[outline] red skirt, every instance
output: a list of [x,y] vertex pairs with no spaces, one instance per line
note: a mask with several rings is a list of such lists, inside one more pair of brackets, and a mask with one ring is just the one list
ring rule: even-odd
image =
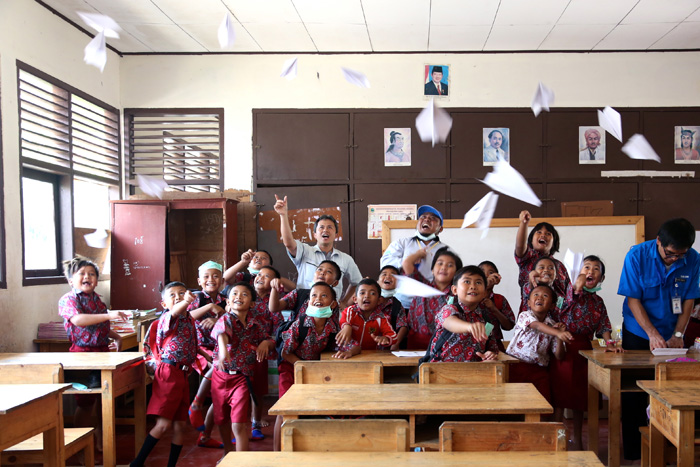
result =
[[547,401],[551,403],[549,377],[548,368],[532,363],[521,362],[509,364],[509,372],[508,383],[532,383]]
[[550,361],[550,382],[553,406],[559,408],[566,408],[583,411],[587,410],[588,392],[588,385],[587,360],[579,354],[579,350],[588,350],[592,349],[590,340],[587,335],[575,334],[573,342],[566,344],[565,358],[561,361],[554,358]]
[[409,329],[407,340],[407,349],[413,349],[422,350],[427,349],[431,342],[432,335],[428,334],[421,334]]

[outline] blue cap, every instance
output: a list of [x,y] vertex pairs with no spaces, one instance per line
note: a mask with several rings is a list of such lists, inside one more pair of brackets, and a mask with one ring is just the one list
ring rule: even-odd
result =
[[418,217],[419,217],[426,213],[429,213],[434,215],[440,219],[440,223],[442,226],[443,222],[443,217],[441,213],[436,209],[433,207],[429,205],[423,205],[418,208]]

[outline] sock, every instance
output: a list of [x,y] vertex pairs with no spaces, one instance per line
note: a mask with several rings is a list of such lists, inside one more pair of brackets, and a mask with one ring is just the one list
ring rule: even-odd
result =
[[142,467],[146,459],[159,440],[148,433],[139,453],[129,466],[132,467]]
[[174,444],[171,443],[171,448],[168,463],[168,467],[175,467],[176,464],[183,446]]

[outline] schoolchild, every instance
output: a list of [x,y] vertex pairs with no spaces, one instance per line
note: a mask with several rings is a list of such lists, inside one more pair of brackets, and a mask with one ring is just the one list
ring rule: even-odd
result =
[[[558,276],[556,265],[551,257],[544,256],[536,260],[536,261],[528,276],[528,282],[521,289],[526,298],[536,286],[542,284],[553,288]],[[560,321],[560,314],[564,304],[566,296],[556,296],[555,292],[555,302],[550,311],[550,317],[556,322]]]
[[396,295],[396,291],[397,281],[395,276],[400,274],[399,270],[395,267],[391,265],[387,265],[381,268],[377,282],[381,288],[381,293],[380,306],[385,315],[389,319],[393,329],[397,331],[397,337],[395,343],[391,346],[390,350],[399,350],[399,348],[405,348],[405,340],[408,333],[408,324],[406,312],[402,302]]
[[478,266],[484,273],[487,279],[486,290],[487,296],[480,305],[484,320],[494,326],[492,333],[501,352],[505,352],[505,348],[503,342],[503,330],[507,331],[513,329],[515,322],[515,317],[509,303],[506,298],[502,295],[494,293],[493,288],[500,283],[502,279],[497,267],[493,262],[487,260],[481,262]]
[[[273,266],[273,257],[265,250],[260,250],[254,251],[251,248],[241,255],[241,260],[226,270],[223,276],[225,284],[229,285],[238,282],[248,282],[254,286],[255,277],[264,266]],[[292,291],[296,286],[294,282],[285,278],[280,278],[285,291]]]

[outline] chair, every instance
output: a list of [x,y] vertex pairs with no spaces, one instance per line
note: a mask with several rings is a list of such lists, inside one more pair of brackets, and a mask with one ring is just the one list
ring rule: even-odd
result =
[[566,427],[562,423],[544,422],[444,422],[440,428],[440,451],[566,451]]
[[380,419],[340,420],[305,419],[286,420],[282,426],[281,443],[281,451],[351,452],[402,452],[408,450],[408,422],[404,420]]
[[419,369],[419,384],[498,384],[505,383],[505,364],[500,362],[437,362],[433,363],[423,363]]
[[[55,384],[65,382],[62,364],[2,364],[0,368],[0,384]],[[37,463],[43,463],[43,435],[39,434],[7,449],[2,452],[0,464],[5,465],[15,465]],[[94,467],[94,428],[64,428],[64,435],[65,455],[66,459],[83,450],[85,466]]]
[[349,362],[345,361],[341,362],[327,361],[300,361],[296,362],[294,366],[295,378],[295,384],[383,384],[383,366],[381,362]]

